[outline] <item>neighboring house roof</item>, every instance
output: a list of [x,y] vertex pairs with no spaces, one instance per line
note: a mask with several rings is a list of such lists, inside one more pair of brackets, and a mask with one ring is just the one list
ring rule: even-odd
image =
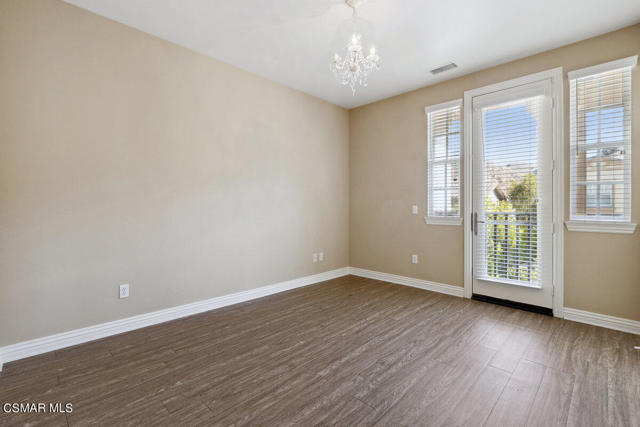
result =
[[519,164],[511,164],[503,165],[487,162],[485,166],[485,195],[492,195],[498,200],[506,200],[509,188],[513,182],[520,182],[527,174],[531,173],[535,175],[537,172],[536,165],[523,163]]

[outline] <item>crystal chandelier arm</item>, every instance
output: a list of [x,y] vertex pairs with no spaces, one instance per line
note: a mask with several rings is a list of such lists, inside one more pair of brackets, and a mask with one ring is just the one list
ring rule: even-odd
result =
[[353,28],[353,32],[348,44],[344,58],[336,53],[330,65],[330,69],[339,83],[343,85],[349,85],[354,95],[356,90],[357,85],[365,87],[368,85],[368,75],[373,71],[379,69],[379,58],[374,47],[372,46],[368,55],[364,56],[361,40],[362,36],[357,31],[356,25],[357,21],[357,7],[365,1],[363,0],[345,0],[346,4],[353,9],[352,20]]

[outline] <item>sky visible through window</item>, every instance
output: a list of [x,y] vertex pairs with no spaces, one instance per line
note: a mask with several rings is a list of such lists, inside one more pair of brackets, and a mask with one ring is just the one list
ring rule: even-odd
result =
[[537,160],[538,122],[524,103],[486,110],[483,116],[484,148],[485,161],[502,166],[525,163],[535,167]]

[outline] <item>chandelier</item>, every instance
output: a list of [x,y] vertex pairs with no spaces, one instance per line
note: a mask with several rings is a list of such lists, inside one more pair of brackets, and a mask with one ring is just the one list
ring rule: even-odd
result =
[[339,83],[343,85],[349,85],[355,95],[357,85],[366,87],[368,83],[368,77],[371,72],[380,68],[379,64],[380,59],[377,54],[374,46],[370,47],[369,54],[365,56],[363,52],[362,41],[362,35],[357,32],[356,27],[356,17],[357,7],[362,4],[365,0],[345,0],[346,4],[353,9],[353,32],[346,49],[346,53],[344,59],[336,52],[330,65],[330,69]]

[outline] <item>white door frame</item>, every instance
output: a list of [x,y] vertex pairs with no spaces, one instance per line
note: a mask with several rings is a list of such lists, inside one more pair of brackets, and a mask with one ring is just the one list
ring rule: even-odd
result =
[[463,153],[464,177],[464,295],[467,299],[472,297],[473,234],[471,228],[471,216],[473,209],[472,197],[473,179],[473,137],[472,106],[474,97],[550,78],[552,83],[553,133],[553,199],[553,314],[557,317],[564,317],[563,309],[564,305],[563,300],[564,276],[563,272],[564,246],[563,240],[564,202],[564,112],[563,104],[564,92],[563,72],[562,67],[552,69],[464,92],[464,149]]

